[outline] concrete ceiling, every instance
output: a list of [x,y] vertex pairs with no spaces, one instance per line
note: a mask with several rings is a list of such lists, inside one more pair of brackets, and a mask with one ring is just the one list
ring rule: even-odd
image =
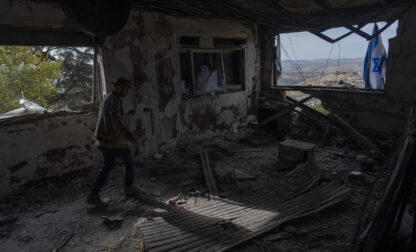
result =
[[[208,0],[129,0],[131,9],[162,12],[170,15],[186,17],[214,18],[231,20],[268,27],[275,34],[287,32],[304,31],[309,31],[331,42],[335,42],[321,33],[327,29],[337,27],[345,27],[358,34],[370,40],[369,34],[364,34],[353,25],[363,26],[368,23],[378,21],[387,21],[392,23],[411,7],[415,6],[416,0]],[[32,27],[38,24],[52,28],[55,24],[59,27],[75,28],[73,22],[69,22],[62,12],[61,0],[10,0],[7,4],[12,13],[0,11],[0,20],[2,25],[19,25],[23,19],[28,21]],[[46,15],[49,19],[44,16],[38,18],[30,6],[47,4],[51,9]],[[110,12],[103,6],[91,9],[95,14]],[[57,13],[56,21],[49,20],[50,14]],[[93,23],[98,21],[91,15],[85,15]],[[101,2],[97,0],[91,1],[91,6]],[[18,12],[20,6],[25,12]],[[111,2],[107,0],[110,4],[104,6],[111,6]]]
[[227,19],[259,24],[267,26],[277,33],[280,32],[303,31],[307,30],[317,32],[330,28],[348,25],[358,25],[370,22],[397,19],[402,10],[415,3],[415,0],[300,0],[212,0],[208,1],[198,0],[131,0],[131,8],[158,11],[180,16],[214,18]]

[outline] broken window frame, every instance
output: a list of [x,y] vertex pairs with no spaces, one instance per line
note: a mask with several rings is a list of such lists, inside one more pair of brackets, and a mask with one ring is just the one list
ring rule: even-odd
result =
[[[359,93],[364,93],[377,94],[384,95],[386,89],[369,89],[357,87],[353,88],[344,87],[328,86],[325,85],[321,86],[299,85],[300,86],[294,85],[279,85],[279,81],[280,77],[277,76],[276,65],[275,59],[273,55],[270,62],[271,71],[270,82],[271,89],[283,91],[300,91],[300,92],[309,90],[314,91],[318,91],[322,90],[323,91],[336,92]],[[281,51],[280,38],[274,47],[273,46],[274,50],[278,49],[279,55],[281,58]],[[388,64],[386,64],[386,73],[387,71]],[[281,74],[284,72],[283,68]],[[387,83],[385,81],[384,85]],[[324,40],[326,39],[320,38]],[[280,36],[280,34],[277,35]],[[387,72],[386,75],[387,78]]]
[[102,53],[101,47],[95,47],[94,54],[94,71],[93,76],[94,76],[92,92],[93,92],[92,99],[92,103],[99,102],[101,103],[107,93],[107,88],[105,70],[105,65],[103,55],[103,51]]
[[[224,91],[225,89],[226,84],[225,79],[225,73],[224,68],[223,55],[222,51],[220,51],[216,49],[192,49],[190,50],[191,64],[192,77],[193,85],[193,95],[203,95],[211,93],[211,92],[216,93],[220,93]],[[201,53],[212,54],[217,53],[215,54],[220,54],[221,63],[221,67],[222,75],[221,73],[222,81],[222,87],[218,87],[218,89],[203,91],[198,91],[196,87],[197,83],[195,69],[194,54],[196,53]]]
[[[179,48],[179,54],[184,53],[189,53],[190,57],[192,80],[192,97],[200,96],[212,93],[218,94],[232,92],[236,92],[245,90],[245,48]],[[196,86],[197,81],[196,80],[195,71],[194,54],[197,53],[216,53],[220,54],[221,58],[221,65],[222,75],[223,87],[218,89],[205,91],[197,91]],[[241,89],[227,89],[227,85],[228,86],[232,84],[227,84],[225,68],[224,61],[224,53],[236,52],[236,51],[240,52],[243,56],[242,61],[240,66],[241,76]],[[232,85],[236,87],[236,84]]]
[[[7,118],[2,119],[1,125],[6,125],[16,123],[29,121],[33,119],[46,118],[57,116],[62,116],[62,114],[72,114],[76,115],[81,112],[83,113],[90,110],[94,111],[96,104],[101,103],[107,93],[106,81],[105,72],[103,53],[100,46],[82,45],[78,47],[91,47],[94,51],[93,55],[92,70],[92,75],[91,98],[90,102],[82,105],[69,107],[72,111],[68,111],[64,109],[50,110],[44,109],[49,113],[34,113],[30,116],[24,115],[14,115]],[[11,43],[10,46],[21,46],[17,43]],[[71,47],[71,45],[59,45],[57,46],[64,47]],[[39,43],[40,46],[49,44],[47,43]],[[23,46],[34,46],[29,44],[27,45],[23,42]],[[22,117],[22,120],[18,119]]]

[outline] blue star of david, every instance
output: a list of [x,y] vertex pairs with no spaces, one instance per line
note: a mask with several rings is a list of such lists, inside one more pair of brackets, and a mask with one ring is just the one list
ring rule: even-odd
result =
[[384,61],[386,57],[384,56],[381,58],[377,58],[377,57],[372,59],[374,64],[374,66],[372,70],[372,72],[377,72],[381,73],[381,66]]

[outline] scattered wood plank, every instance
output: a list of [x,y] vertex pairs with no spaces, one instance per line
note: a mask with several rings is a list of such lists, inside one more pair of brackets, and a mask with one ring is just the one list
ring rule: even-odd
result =
[[[331,121],[329,117],[324,114],[320,112],[319,112],[312,108],[304,104],[300,104],[296,107],[302,108],[301,109],[306,111],[316,116],[328,121]],[[286,100],[291,104],[296,104],[298,101],[293,98],[289,96],[286,96]]]
[[240,149],[239,150],[235,150],[231,151],[234,153],[238,153],[253,152],[261,152],[264,150],[260,149]]
[[63,247],[67,244],[74,234],[73,232],[65,232],[61,239],[53,250],[52,252],[57,252],[61,251]]
[[214,197],[218,196],[218,190],[216,186],[215,179],[213,175],[212,169],[209,158],[208,151],[207,147],[201,147],[200,152],[201,161],[203,169],[205,179],[208,191],[209,197],[214,196]]
[[279,111],[279,112],[265,120],[260,123],[260,127],[268,124],[269,123],[290,112],[296,107],[304,103],[312,98],[313,98],[313,96],[309,96],[293,104],[291,104],[285,107]]
[[235,154],[233,152],[228,150],[228,149],[224,147],[219,144],[213,144],[212,146],[216,148],[220,151],[227,156],[231,157],[232,156]]
[[330,117],[334,118],[340,124],[345,127],[348,133],[357,140],[357,142],[363,143],[365,145],[369,148],[375,150],[381,157],[386,158],[385,154],[379,150],[377,146],[364,136],[360,133],[348,123],[340,117],[334,113],[330,113]]
[[246,137],[239,140],[239,142],[245,142],[255,146],[260,146],[268,144],[273,142],[277,140],[278,139],[274,136],[270,136],[263,138],[258,136],[254,136],[253,135]]
[[218,196],[218,191],[212,169],[210,162],[208,151],[208,148],[205,148],[205,159],[207,166],[208,172],[209,178],[210,176],[211,185],[213,190],[213,194],[214,196]]
[[311,227],[303,229],[300,229],[294,232],[282,232],[277,234],[271,235],[265,238],[265,240],[270,241],[274,241],[278,240],[287,239],[307,234],[312,232],[319,231],[323,230],[328,229],[337,225],[337,223],[333,223],[331,224],[327,224]]
[[325,129],[332,130],[335,132],[339,133],[343,133],[343,131],[337,127],[330,124],[315,117],[309,114],[302,111],[294,110],[297,113],[308,118],[309,119],[314,122],[325,128]]

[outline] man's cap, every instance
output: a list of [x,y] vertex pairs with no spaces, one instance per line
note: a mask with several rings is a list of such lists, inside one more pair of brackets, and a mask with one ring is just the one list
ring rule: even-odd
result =
[[130,80],[120,77],[116,79],[113,83],[115,86],[120,85],[124,85],[130,87],[131,87],[130,82]]

